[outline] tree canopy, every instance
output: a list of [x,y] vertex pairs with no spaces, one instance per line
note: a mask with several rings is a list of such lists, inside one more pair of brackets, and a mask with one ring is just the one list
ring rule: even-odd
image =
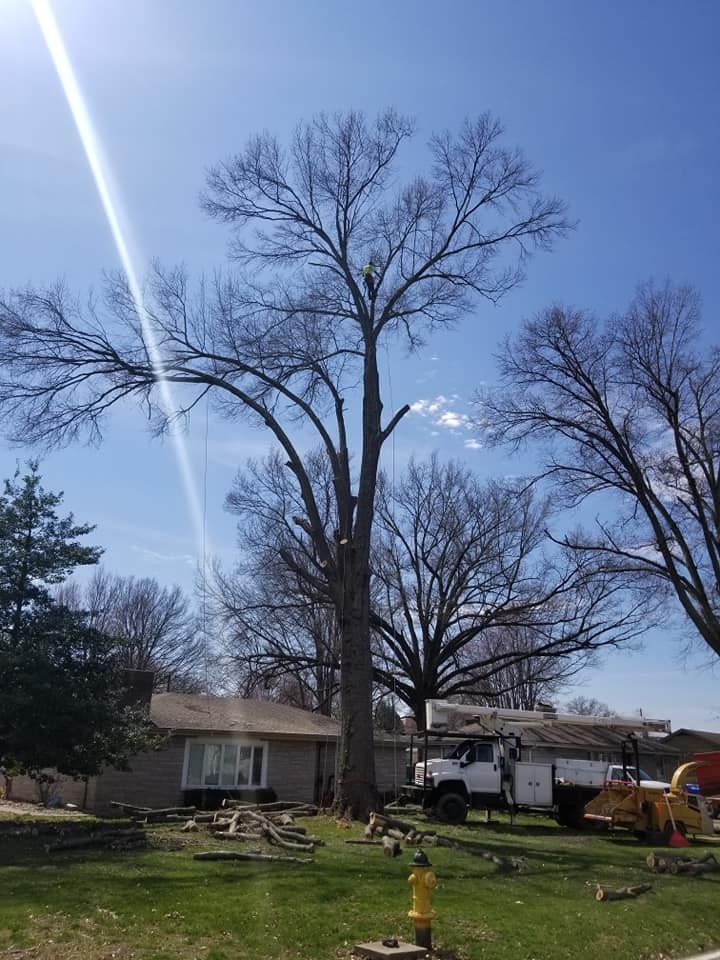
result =
[[0,699],[0,767],[9,773],[24,772],[38,778],[59,772],[78,777],[98,773],[103,765],[125,766],[132,755],[155,742],[148,720],[124,703],[123,679],[110,639],[91,625],[84,611],[71,610],[55,601],[50,590],[79,566],[97,563],[101,550],[80,542],[93,528],[56,515],[63,496],[44,492],[37,464],[31,464],[27,475],[7,481],[0,502],[0,673],[3,677],[3,695]]
[[[268,133],[252,137],[239,152],[211,169],[203,205],[209,215],[230,226],[235,271],[193,287],[184,270],[156,268],[146,284],[145,302],[138,304],[125,277],[110,278],[103,302],[83,307],[62,288],[20,290],[0,297],[0,413],[16,437],[50,444],[66,442],[84,433],[97,438],[109,407],[133,396],[152,412],[159,430],[210,392],[218,412],[230,418],[244,417],[269,431],[294,482],[300,506],[295,518],[312,543],[313,564],[295,570],[313,589],[322,590],[339,618],[341,733],[337,778],[338,806],[363,817],[375,802],[369,564],[378,467],[382,448],[410,407],[384,411],[377,350],[393,339],[418,349],[430,330],[458,322],[481,300],[494,302],[520,281],[529,254],[547,248],[568,229],[563,203],[541,191],[539,176],[519,151],[504,144],[501,124],[487,113],[464,123],[457,134],[441,133],[430,138],[425,172],[402,177],[401,152],[413,133],[413,123],[390,109],[371,121],[358,112],[319,117],[298,126],[285,146]],[[332,479],[333,525],[326,527],[305,450],[318,445]],[[165,410],[158,383],[184,385],[180,410]],[[373,263],[372,282],[363,281],[363,266]]]
[[564,505],[574,510],[587,501],[597,503],[598,518],[593,529],[578,531],[561,539],[563,546],[592,563],[598,571],[622,576],[650,604],[664,599],[683,614],[691,636],[700,639],[715,654],[720,656],[720,351],[717,346],[701,348],[700,299],[689,287],[647,285],[641,287],[626,311],[604,323],[587,311],[556,306],[525,323],[519,336],[508,339],[500,357],[503,389],[480,399],[482,421],[495,441],[516,446],[537,440],[546,452],[545,473]]
[[120,667],[130,670],[152,671],[155,678],[155,689],[169,691],[198,692],[203,686],[207,650],[200,619],[192,610],[188,598],[178,586],[166,587],[151,577],[120,576],[100,567],[86,583],[67,581],[55,596],[66,607],[87,613],[88,623],[111,641],[114,656]]

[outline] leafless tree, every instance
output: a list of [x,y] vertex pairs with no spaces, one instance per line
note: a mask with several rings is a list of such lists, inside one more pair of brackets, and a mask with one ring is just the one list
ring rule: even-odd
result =
[[[467,659],[478,665],[478,672],[482,673],[482,664],[488,660],[502,664],[478,683],[478,694],[464,693],[464,700],[511,709],[529,710],[538,709],[538,704],[556,703],[560,690],[593,661],[593,651],[583,649],[552,657],[532,655],[534,645],[544,646],[544,635],[535,636],[532,626],[490,628],[478,640],[468,644]],[[507,666],[496,660],[498,654],[505,655]],[[518,653],[525,655],[517,659]]]
[[114,641],[115,653],[122,666],[131,669],[154,671],[156,690],[194,692],[203,688],[205,658],[207,653],[199,619],[190,608],[189,600],[178,586],[164,587],[152,578],[123,577],[98,567],[88,582],[69,581],[60,587],[57,594],[58,601],[71,609],[87,611],[89,625]]
[[252,551],[252,560],[248,559],[229,574],[215,564],[209,583],[209,591],[213,622],[222,638],[223,687],[233,693],[277,701],[330,716],[336,714],[339,674],[339,639],[334,608],[305,596],[304,583],[278,565],[276,555],[269,564],[257,556],[260,551]]
[[555,306],[526,324],[519,336],[507,341],[500,360],[504,389],[480,399],[480,416],[495,441],[519,445],[536,440],[543,442],[547,455],[546,475],[564,504],[573,509],[593,500],[609,517],[597,520],[594,531],[580,531],[563,539],[563,546],[609,573],[624,576],[637,590],[675,600],[697,638],[720,655],[720,352],[717,347],[703,349],[698,296],[689,288],[642,286],[626,312],[604,324],[589,313]]
[[581,696],[576,696],[564,705],[565,712],[573,714],[588,716],[598,716],[603,717],[613,715],[614,711],[606,703],[595,698],[589,698]]
[[[245,687],[327,715],[337,713],[339,685],[340,643],[339,619],[325,584],[314,575],[317,565],[316,552],[305,525],[296,521],[303,515],[303,500],[292,475],[278,451],[259,461],[251,461],[238,474],[225,502],[227,511],[238,518],[238,544],[240,560],[229,574],[215,562],[209,582],[212,617],[223,638],[223,657],[230,674],[241,678]],[[318,520],[329,542],[337,541],[337,514],[329,465],[323,450],[307,451],[304,460],[307,479],[312,487]],[[308,571],[309,576],[299,575],[298,570]]]
[[[231,418],[243,416],[270,431],[294,479],[302,505],[296,519],[312,544],[313,564],[296,572],[328,596],[340,620],[341,666],[341,735],[337,785],[339,806],[362,817],[376,797],[372,735],[369,559],[380,450],[409,408],[404,406],[384,417],[377,350],[394,337],[419,348],[429,330],[457,322],[480,299],[495,301],[520,281],[524,261],[533,248],[547,248],[567,227],[563,204],[540,194],[537,175],[517,150],[503,147],[501,126],[487,114],[464,124],[458,136],[443,134],[431,138],[429,172],[399,184],[396,159],[413,125],[390,110],[371,123],[358,113],[319,118],[298,126],[286,149],[268,134],[253,137],[239,154],[217,165],[210,173],[204,204],[207,213],[232,227],[232,250],[239,272],[192,289],[182,270],[154,270],[140,308],[122,277],[108,281],[104,306],[91,302],[84,309],[62,289],[19,291],[0,300],[0,414],[22,442],[63,443],[86,431],[97,438],[105,412],[118,400],[134,397],[144,403],[162,428],[172,417],[156,388],[158,381],[181,385],[185,412],[210,391],[219,413]],[[303,456],[311,434],[331,469],[338,538],[327,537]],[[374,262],[373,283],[363,284],[362,267]]]
[[532,485],[519,481],[482,483],[459,463],[441,464],[435,456],[427,463],[412,462],[394,491],[382,485],[378,508],[378,541],[372,623],[376,633],[376,678],[410,707],[421,724],[425,699],[453,697],[512,698],[513,685],[522,679],[526,694],[538,693],[537,684],[568,678],[584,666],[598,649],[632,640],[643,628],[643,608],[623,596],[622,585],[613,576],[588,569],[563,550],[544,551],[550,504],[534,496]]

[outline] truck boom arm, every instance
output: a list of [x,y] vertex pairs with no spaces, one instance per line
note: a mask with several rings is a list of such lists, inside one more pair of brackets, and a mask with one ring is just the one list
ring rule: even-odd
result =
[[495,731],[509,724],[528,725],[551,725],[555,723],[571,723],[598,726],[629,732],[671,732],[671,724],[669,720],[656,720],[635,716],[631,717],[614,715],[601,717],[572,714],[562,714],[552,710],[532,711],[506,709],[466,704],[461,704],[443,700],[427,700],[426,705],[426,728],[428,732],[440,732],[450,730],[453,714],[476,720],[490,731]]

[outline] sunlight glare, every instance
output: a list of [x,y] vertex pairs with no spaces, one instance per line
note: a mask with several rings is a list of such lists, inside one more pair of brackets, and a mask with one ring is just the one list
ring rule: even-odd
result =
[[[118,255],[127,278],[130,291],[142,325],[143,335],[165,412],[177,411],[170,384],[162,375],[162,362],[154,332],[144,305],[141,287],[131,254],[130,233],[121,214],[122,208],[112,184],[109,165],[103,155],[100,140],[95,131],[49,0],[31,0],[33,10],[56,71],[85,153]],[[171,435],[193,527],[198,558],[202,559],[205,548],[204,518],[200,498],[191,467],[187,446],[183,436],[176,428],[171,428]]]

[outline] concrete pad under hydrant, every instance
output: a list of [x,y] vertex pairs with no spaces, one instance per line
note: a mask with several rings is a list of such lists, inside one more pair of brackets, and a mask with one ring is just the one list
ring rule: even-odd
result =
[[428,949],[398,939],[397,946],[389,946],[380,941],[369,942],[357,944],[353,949],[353,954],[373,960],[387,960],[392,957],[396,960],[419,960],[427,955]]
[[712,951],[691,957],[685,958],[685,960],[720,960],[720,949]]

